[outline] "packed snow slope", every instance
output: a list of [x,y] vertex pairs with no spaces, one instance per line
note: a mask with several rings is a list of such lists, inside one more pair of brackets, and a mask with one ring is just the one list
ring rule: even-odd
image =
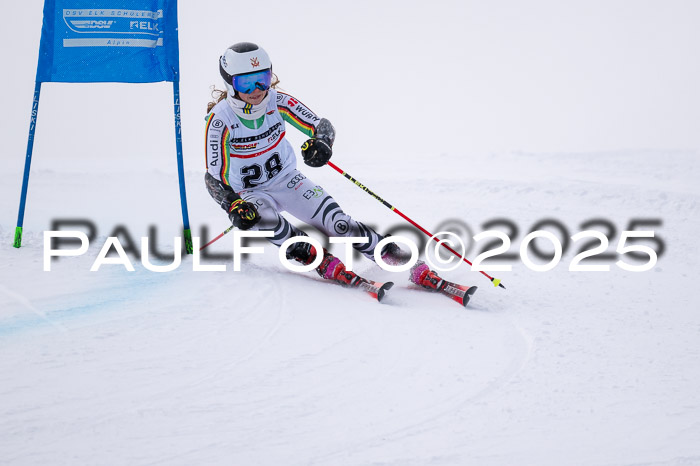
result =
[[[23,248],[11,248],[17,172],[3,174],[0,281],[0,461],[4,464],[52,464],[463,465],[553,465],[700,464],[700,319],[695,279],[700,192],[697,152],[631,152],[589,154],[504,154],[470,158],[458,153],[432,157],[455,168],[446,172],[438,162],[416,170],[410,165],[394,169],[391,157],[378,158],[370,167],[338,154],[336,162],[430,229],[446,219],[460,219],[477,232],[490,220],[507,217],[521,229],[510,252],[516,252],[527,230],[541,218],[556,218],[574,235],[584,221],[603,217],[622,231],[631,218],[661,219],[663,224],[652,228],[666,246],[656,266],[648,272],[624,272],[609,259],[610,272],[568,272],[568,266],[578,248],[570,247],[559,265],[549,272],[531,272],[519,259],[508,261],[514,271],[496,273],[508,289],[497,289],[466,265],[443,275],[456,281],[480,286],[466,310],[445,297],[409,288],[405,275],[386,272],[362,258],[356,269],[368,277],[394,280],[397,284],[381,305],[366,295],[325,283],[312,273],[296,274],[284,270],[270,245],[235,272],[229,259],[211,259],[206,263],[227,265],[227,272],[193,272],[191,255],[172,273],[149,272],[133,257],[134,273],[119,265],[103,265],[97,273],[88,271],[107,237],[119,222],[137,239],[153,224],[158,225],[159,251],[171,251],[178,224],[176,171],[145,162],[138,173],[103,173],[70,161],[43,160],[32,186],[31,209]],[[97,236],[84,256],[54,260],[50,272],[43,272],[43,230],[49,229],[48,219],[89,218],[98,226]],[[327,188],[348,212],[384,230],[396,225],[398,217],[328,168],[304,171]],[[205,226],[218,233],[228,221],[203,188],[201,170],[187,171],[194,232]],[[219,254],[232,250],[230,234],[211,246]],[[610,238],[609,253],[615,250],[617,238]],[[129,178],[127,190],[119,177]]]
[[[292,273],[283,268],[270,245],[232,271],[232,233],[212,244],[204,264],[226,266],[226,272],[194,272],[192,255],[167,274],[148,271],[132,253],[133,272],[111,263],[89,272],[108,236],[117,236],[128,251],[138,251],[144,235],[162,254],[173,253],[173,237],[182,235],[170,84],[43,84],[21,249],[13,248],[44,2],[6,2],[0,40],[5,65],[0,83],[0,465],[512,466],[563,466],[700,465],[700,293],[696,284],[700,222],[700,89],[700,4],[687,0],[592,0],[339,2],[273,0],[262,5],[219,0],[179,1],[183,145],[189,211],[193,234],[211,239],[230,225],[204,188],[203,119],[212,84],[221,87],[217,59],[233,42],[254,41],[267,49],[284,88],[337,127],[333,161],[429,230],[446,229],[466,238],[494,228],[511,236],[505,272],[493,272],[508,289],[497,288],[464,264],[443,276],[480,287],[468,307],[409,286],[405,274],[389,273],[358,257],[355,270],[370,278],[397,282],[384,302],[324,282],[313,273]],[[401,219],[329,168],[303,168],[305,174],[332,194],[348,213],[379,230],[416,239]],[[518,256],[522,240],[534,229],[548,230],[567,246],[559,264],[547,272],[531,271]],[[62,229],[94,230],[87,253],[54,260],[45,273],[43,234],[59,222]],[[625,272],[615,261],[643,264],[616,252],[624,230],[653,230],[656,237],[637,242],[658,251],[658,263],[646,272]],[[592,228],[608,237],[606,252],[584,263],[610,266],[607,272],[571,272],[568,267],[589,240],[569,237]],[[535,249],[551,256],[552,246],[540,238],[527,249],[536,264]],[[472,260],[491,239],[467,244]],[[305,138],[290,128],[286,136],[298,148]]]

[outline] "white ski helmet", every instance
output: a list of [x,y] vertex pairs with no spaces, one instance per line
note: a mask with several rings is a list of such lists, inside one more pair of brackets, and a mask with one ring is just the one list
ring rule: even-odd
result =
[[236,90],[233,84],[234,76],[246,74],[250,74],[268,70],[271,75],[272,65],[270,59],[266,51],[254,43],[246,42],[240,42],[229,47],[220,58],[219,62],[220,68],[220,73],[225,83],[229,95],[233,96]]

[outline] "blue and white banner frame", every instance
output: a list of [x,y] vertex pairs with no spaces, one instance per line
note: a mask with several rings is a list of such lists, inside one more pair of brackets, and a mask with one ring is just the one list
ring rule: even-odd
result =
[[14,246],[21,247],[23,222],[42,82],[70,82],[74,83],[103,82],[146,83],[168,81],[173,82],[176,150],[186,252],[192,253],[191,231],[189,224],[184,177],[180,116],[179,67],[179,52],[177,14],[177,0],[45,0],[43,22],[35,88],[17,225],[15,233]]

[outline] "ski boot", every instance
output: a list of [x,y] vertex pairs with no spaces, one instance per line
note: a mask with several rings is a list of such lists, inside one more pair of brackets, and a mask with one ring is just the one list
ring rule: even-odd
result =
[[452,299],[462,305],[466,307],[471,297],[477,290],[477,286],[468,286],[462,285],[442,279],[437,273],[433,271],[423,261],[419,261],[411,268],[409,279],[411,282],[429,291],[438,292]]
[[[333,281],[347,287],[356,287],[360,285],[362,280],[358,275],[345,269],[345,265],[336,257],[323,248],[323,258],[321,264],[316,268],[316,272],[324,279]],[[305,265],[309,265],[316,259],[317,255],[316,248],[309,243],[297,243],[293,249],[288,250],[287,257],[295,260]]]
[[323,278],[328,280],[332,280],[346,287],[355,287],[361,285],[361,278],[353,272],[347,271],[342,261],[324,249],[323,251],[324,255],[321,264],[316,269],[317,273]]
[[437,275],[437,273],[431,270],[425,262],[419,260],[410,270],[409,281],[430,291],[442,291],[445,287],[447,282]]

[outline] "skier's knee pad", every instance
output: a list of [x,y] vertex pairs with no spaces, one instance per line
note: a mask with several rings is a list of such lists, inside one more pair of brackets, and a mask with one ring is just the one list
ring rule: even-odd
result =
[[356,225],[357,223],[348,215],[338,208],[337,210],[330,215],[328,215],[324,223],[325,228],[328,232],[330,236],[356,236],[354,233],[358,230]]

